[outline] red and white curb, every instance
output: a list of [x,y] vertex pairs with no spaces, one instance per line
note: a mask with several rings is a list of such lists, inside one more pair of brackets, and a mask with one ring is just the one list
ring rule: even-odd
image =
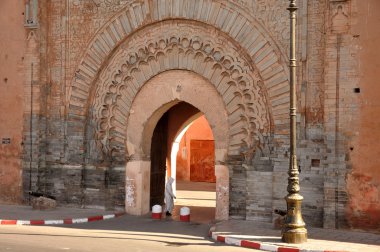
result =
[[223,235],[220,235],[216,232],[212,232],[210,229],[209,234],[209,235],[212,239],[216,241],[225,243],[229,245],[233,245],[248,248],[259,250],[275,252],[347,252],[345,251],[341,251],[321,250],[300,249],[298,248],[284,247],[266,243],[256,242],[245,240],[240,239]]
[[125,214],[125,213],[121,212],[123,213],[118,213],[106,215],[93,216],[85,218],[70,218],[58,220],[6,220],[0,219],[0,225],[52,225],[71,224],[84,223],[98,221],[116,218]]

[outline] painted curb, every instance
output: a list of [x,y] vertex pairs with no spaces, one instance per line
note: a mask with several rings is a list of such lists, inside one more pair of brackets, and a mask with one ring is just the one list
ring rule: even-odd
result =
[[71,224],[84,223],[98,221],[116,218],[121,216],[125,214],[125,212],[122,212],[113,214],[106,215],[92,216],[85,218],[70,218],[58,220],[6,220],[0,219],[0,225],[52,225]]
[[220,236],[217,232],[213,232],[211,227],[209,232],[209,236],[214,240],[220,242],[230,245],[240,246],[241,247],[254,249],[259,250],[275,252],[348,252],[346,251],[324,250],[298,249],[300,248],[284,247],[275,245],[267,243],[248,241],[250,240],[244,240],[232,237],[221,235]]

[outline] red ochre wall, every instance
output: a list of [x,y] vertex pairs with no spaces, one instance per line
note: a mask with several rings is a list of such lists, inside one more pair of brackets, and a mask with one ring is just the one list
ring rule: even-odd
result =
[[190,140],[214,140],[213,136],[212,131],[204,115],[200,117],[201,118],[196,119],[183,136],[180,142],[179,149],[177,156],[177,180],[184,181],[190,181],[190,158],[191,154],[190,149]]
[[347,178],[347,183],[349,198],[349,203],[347,208],[348,220],[353,228],[375,229],[380,230],[380,48],[380,0],[361,0],[357,2],[358,12],[357,21],[353,28],[353,33],[357,36],[359,49],[358,62],[360,80],[359,85],[360,90],[359,97],[358,130],[353,145],[353,150],[351,155],[352,171]]
[[[21,202],[21,190],[22,186],[21,173],[22,136],[23,124],[24,88],[23,62],[25,50],[26,34],[24,26],[24,5],[23,1],[17,0],[0,0],[0,102],[0,193],[0,202],[5,203],[17,203]],[[3,140],[10,138],[10,144],[3,143]]]

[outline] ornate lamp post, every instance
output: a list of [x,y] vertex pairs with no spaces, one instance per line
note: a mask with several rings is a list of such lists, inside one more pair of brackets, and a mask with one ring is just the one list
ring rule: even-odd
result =
[[302,243],[307,241],[307,233],[301,212],[301,205],[303,198],[299,193],[300,189],[299,182],[299,175],[297,163],[296,148],[296,59],[295,54],[296,48],[295,44],[296,40],[295,32],[296,28],[296,12],[298,8],[296,5],[296,0],[289,0],[290,2],[288,9],[290,13],[290,66],[290,155],[288,185],[287,190],[288,194],[285,198],[287,205],[287,211],[282,232],[282,241],[289,243]]

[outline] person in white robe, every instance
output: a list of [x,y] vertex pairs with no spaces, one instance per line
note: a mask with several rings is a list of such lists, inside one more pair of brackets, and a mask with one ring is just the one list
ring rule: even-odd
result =
[[173,192],[172,185],[174,181],[174,178],[170,177],[169,178],[166,184],[165,189],[165,203],[166,203],[165,207],[166,215],[171,217],[174,206],[174,199],[176,199],[176,197]]

